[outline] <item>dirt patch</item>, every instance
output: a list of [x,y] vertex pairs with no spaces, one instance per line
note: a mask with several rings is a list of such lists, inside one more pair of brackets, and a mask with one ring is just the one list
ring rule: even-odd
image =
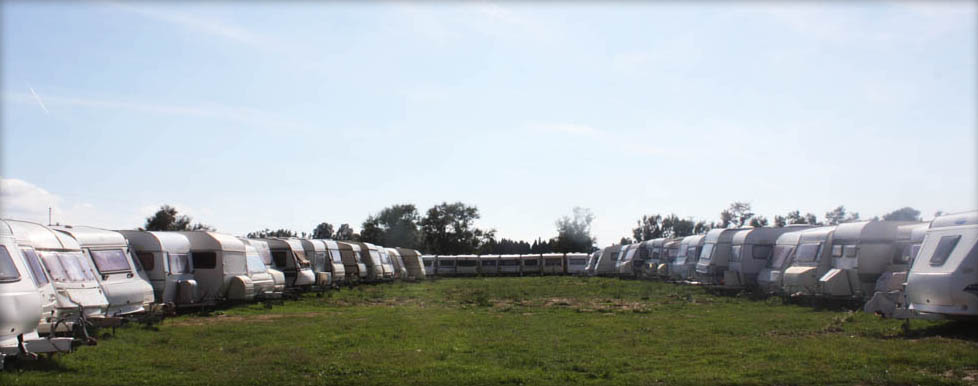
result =
[[174,321],[166,321],[165,323],[171,326],[201,326],[224,323],[255,322],[272,322],[279,319],[286,318],[309,318],[323,315],[329,312],[307,312],[305,313],[264,314],[252,315],[219,315],[196,317]]

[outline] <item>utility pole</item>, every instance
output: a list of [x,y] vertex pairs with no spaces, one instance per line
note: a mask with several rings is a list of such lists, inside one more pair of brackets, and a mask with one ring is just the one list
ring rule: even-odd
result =
[[48,226],[51,226],[52,222],[52,209],[49,205],[49,217]]

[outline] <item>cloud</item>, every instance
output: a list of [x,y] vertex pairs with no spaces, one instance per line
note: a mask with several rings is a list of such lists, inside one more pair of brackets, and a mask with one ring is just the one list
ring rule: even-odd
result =
[[601,131],[590,126],[578,124],[566,123],[554,123],[550,124],[531,124],[530,127],[543,131],[563,134],[578,135],[598,135],[602,133]]
[[177,25],[185,29],[212,35],[255,47],[266,47],[270,44],[263,36],[254,33],[242,27],[223,22],[218,20],[201,18],[199,16],[153,7],[135,6],[128,3],[106,2],[111,7],[130,12],[152,19]]
[[61,213],[62,198],[42,188],[23,180],[8,178],[0,178],[0,216],[6,218],[27,220],[46,224],[48,219],[48,208],[57,213]]

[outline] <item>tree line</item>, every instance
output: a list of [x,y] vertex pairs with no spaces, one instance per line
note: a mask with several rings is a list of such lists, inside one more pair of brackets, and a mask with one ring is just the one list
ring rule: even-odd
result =
[[[783,215],[773,215],[773,225],[767,217],[759,215],[752,211],[751,204],[746,202],[732,202],[729,207],[721,211],[718,222],[697,221],[690,217],[682,218],[674,214],[665,215],[659,214],[643,215],[641,219],[637,220],[637,227],[633,228],[631,237],[623,237],[619,242],[623,244],[648,240],[664,237],[681,237],[703,233],[711,229],[749,226],[754,227],[774,226],[781,227],[793,224],[831,225],[860,220],[859,213],[848,211],[845,206],[841,205],[825,213],[823,221],[819,219],[814,213],[808,212],[802,215],[800,210],[791,211]],[[884,215],[881,219],[889,221],[922,221],[920,211],[910,207],[903,207]],[[939,216],[942,212],[937,212],[934,217]]]
[[[531,243],[521,240],[497,239],[495,229],[481,229],[474,223],[481,217],[478,208],[461,202],[444,202],[430,208],[422,215],[413,204],[395,204],[367,217],[357,234],[349,224],[342,224],[334,230],[333,224],[323,221],[308,233],[282,228],[273,230],[266,228],[248,233],[247,238],[286,237],[306,237],[347,241],[361,241],[389,247],[399,247],[422,250],[432,254],[504,254],[589,252],[594,249],[595,239],[591,233],[591,224],[595,215],[587,208],[574,208],[571,215],[562,217],[555,222],[557,235],[548,239],[539,238]],[[161,231],[214,230],[214,228],[200,223],[191,224],[192,220],[189,216],[179,215],[176,209],[164,204],[153,216],[148,217],[142,230]]]

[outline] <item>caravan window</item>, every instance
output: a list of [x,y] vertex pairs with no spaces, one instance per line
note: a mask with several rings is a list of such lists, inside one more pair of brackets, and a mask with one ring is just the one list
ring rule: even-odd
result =
[[496,266],[496,260],[482,260],[481,263],[482,266]]
[[906,247],[908,252],[903,258],[903,263],[909,263],[914,261],[919,252],[921,245],[917,244]]
[[714,244],[705,244],[703,247],[699,256],[701,260],[709,260],[711,259],[714,246]]
[[168,253],[168,257],[169,269],[170,273],[175,274],[192,273],[189,254]]
[[142,264],[145,269],[150,271],[154,270],[155,266],[155,259],[153,253],[145,252],[137,252],[136,255],[138,261]]
[[212,269],[216,268],[217,256],[215,252],[192,252],[192,261],[194,269]]
[[455,260],[439,260],[438,262],[440,267],[454,267],[456,262]]
[[586,265],[587,261],[585,259],[575,258],[573,259],[569,259],[569,265]]
[[340,249],[330,249],[329,250],[331,257],[332,262],[338,264],[342,264]]
[[930,266],[940,266],[944,264],[956,246],[962,235],[954,235],[952,236],[945,236],[940,239],[936,248],[930,260]]
[[270,252],[275,266],[282,268],[287,267],[287,256],[285,251],[278,250]]
[[0,282],[15,282],[20,280],[20,275],[9,252],[5,246],[0,245]]
[[423,259],[423,262],[424,266],[429,267],[431,267],[432,263],[432,260],[430,259]]
[[512,259],[506,259],[504,260],[500,260],[499,265],[500,266],[518,266],[520,262],[518,261],[520,260]]
[[752,248],[752,257],[755,259],[762,259],[767,260],[771,255],[773,249],[771,245],[754,245]]
[[33,275],[32,275],[36,285],[38,287],[49,283],[49,280],[42,267],[38,257],[33,248],[22,248],[21,251],[23,254]]
[[817,260],[821,247],[821,243],[805,243],[799,245],[796,253],[795,260],[799,262],[813,262]]
[[95,277],[91,266],[81,252],[62,252],[56,254],[58,259],[60,262],[69,281],[75,282],[94,281]]
[[857,257],[858,247],[853,245],[849,245],[851,246],[845,246],[845,256],[848,257]]
[[89,250],[90,254],[96,266],[101,273],[112,272],[121,272],[130,271],[131,269],[124,252],[120,249],[112,249],[110,250]]
[[546,259],[545,261],[545,265],[548,266],[561,266],[562,264],[561,260],[557,259]]
[[476,260],[458,260],[457,265],[461,267],[474,267],[478,264]]
[[537,266],[538,264],[538,260],[534,259],[523,260],[525,266]]
[[42,261],[45,267],[50,274],[52,280],[59,282],[68,282],[70,281],[56,253],[52,252],[42,252],[40,255]]
[[267,272],[267,268],[261,258],[257,253],[248,253],[246,256],[246,263],[247,269],[249,274],[257,274]]
[[841,245],[834,245],[832,248],[832,257],[842,257],[843,255],[843,246]]
[[771,261],[768,267],[771,268],[781,269],[784,265],[794,249],[794,246],[784,245],[778,245],[774,247]]
[[741,254],[742,246],[740,245],[734,245],[736,246],[731,246],[730,251],[731,249],[730,261],[735,262],[741,261]]

